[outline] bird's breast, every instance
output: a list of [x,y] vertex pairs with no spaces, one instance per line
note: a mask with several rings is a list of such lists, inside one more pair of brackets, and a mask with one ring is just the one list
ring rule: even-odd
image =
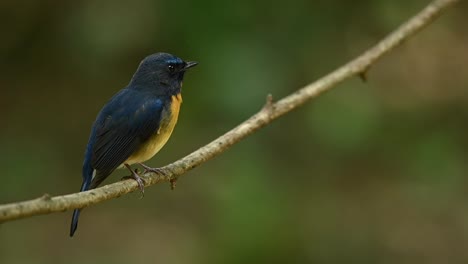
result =
[[177,122],[181,104],[182,102],[182,97],[180,93],[179,94],[171,96],[171,102],[170,106],[163,110],[159,127],[154,133],[142,146],[142,147],[129,157],[125,163],[130,165],[132,164],[144,162],[152,158],[155,154],[159,152],[169,139],[172,133]]

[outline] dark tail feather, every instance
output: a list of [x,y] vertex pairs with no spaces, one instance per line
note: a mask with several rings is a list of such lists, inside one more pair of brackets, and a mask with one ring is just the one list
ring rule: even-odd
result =
[[77,229],[78,225],[78,222],[81,209],[75,209],[73,213],[71,225],[70,230],[70,237],[73,237],[74,234]]
[[[74,234],[77,229],[78,225],[79,216],[80,216],[81,209],[75,209],[73,213],[71,225],[70,230],[70,237],[73,237]],[[89,179],[92,177],[89,177],[89,178],[84,180],[81,187],[80,192],[82,192],[88,190],[89,188],[90,183],[91,179]]]

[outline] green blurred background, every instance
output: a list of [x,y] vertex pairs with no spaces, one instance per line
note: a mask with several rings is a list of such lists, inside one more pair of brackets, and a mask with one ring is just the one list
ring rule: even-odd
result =
[[[175,191],[171,191],[168,184],[149,187],[143,200],[135,193],[84,210],[76,237],[68,238],[71,211],[5,223],[0,226],[0,263],[346,263],[468,263],[468,69],[468,3],[463,1],[440,19],[371,68],[366,84],[354,78],[246,139],[221,156],[190,172],[180,180]],[[160,51],[173,53],[185,59],[199,61],[200,65],[185,76],[184,102],[178,126],[168,144],[148,165],[162,166],[184,156],[230,129],[261,108],[269,92],[277,99],[320,77],[358,55],[427,4],[427,0],[293,1],[153,1],[1,1],[0,32],[0,129],[1,167],[0,204],[34,198],[46,193],[57,195],[78,191],[80,184],[82,159],[90,128],[98,111],[111,96],[126,85],[140,61],[146,55]],[[126,171],[115,172],[105,183],[117,181]]]

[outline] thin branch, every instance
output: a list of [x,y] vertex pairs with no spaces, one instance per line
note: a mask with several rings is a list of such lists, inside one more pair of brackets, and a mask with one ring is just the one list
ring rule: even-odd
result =
[[[274,103],[271,96],[268,96],[265,106],[257,113],[230,131],[203,147],[183,158],[162,168],[167,174],[163,176],[152,173],[142,175],[145,179],[145,187],[162,182],[173,182],[181,175],[220,154],[239,141],[283,115],[302,105],[313,98],[330,89],[346,79],[355,76],[365,76],[370,66],[385,54],[398,46],[404,41],[427,25],[442,13],[445,9],[459,0],[435,0],[421,11],[373,47],[360,56],[317,81]],[[139,189],[137,183],[131,179],[110,184],[93,190],[84,192],[52,197],[48,194],[36,199],[8,204],[0,205],[0,223],[41,214],[46,214],[84,207],[115,198]]]

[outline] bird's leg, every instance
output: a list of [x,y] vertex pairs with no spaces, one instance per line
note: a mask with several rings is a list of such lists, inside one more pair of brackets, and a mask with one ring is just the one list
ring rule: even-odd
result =
[[136,171],[137,170],[133,171],[129,164],[124,164],[127,169],[131,172],[131,176],[125,177],[123,178],[131,178],[135,180],[138,184],[140,191],[142,195],[143,198],[144,196],[144,179],[140,177]]

